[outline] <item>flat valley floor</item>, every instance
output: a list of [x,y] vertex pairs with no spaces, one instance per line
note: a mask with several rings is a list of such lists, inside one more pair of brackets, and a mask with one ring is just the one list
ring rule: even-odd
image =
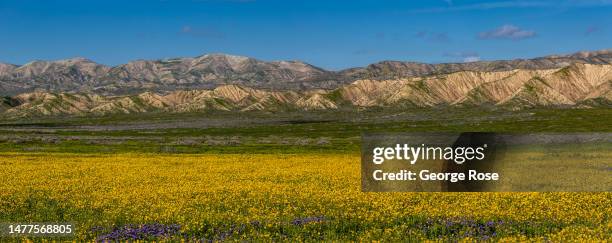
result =
[[[199,114],[158,114],[89,118],[38,118],[2,121],[0,128],[0,176],[4,181],[0,187],[0,222],[75,222],[77,240],[119,240],[124,239],[214,241],[227,240],[284,241],[333,240],[434,240],[587,241],[606,241],[612,239],[611,213],[612,193],[363,193],[360,187],[360,134],[371,131],[400,132],[427,131],[562,132],[611,132],[612,109],[499,111],[442,110],[372,111],[338,113],[284,114],[255,113]],[[548,160],[547,154],[534,150],[525,151],[526,158],[540,159],[552,165],[577,153],[569,149]],[[591,155],[610,160],[609,152]],[[588,160],[594,157],[579,157],[578,160]],[[601,173],[611,172],[604,166]]]

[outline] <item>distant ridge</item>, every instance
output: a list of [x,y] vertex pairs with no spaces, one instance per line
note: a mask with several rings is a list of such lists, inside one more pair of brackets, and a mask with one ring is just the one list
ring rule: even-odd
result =
[[139,60],[112,67],[99,64],[84,58],[76,58],[54,61],[34,61],[20,66],[0,63],[0,95],[5,96],[37,91],[48,92],[69,92],[92,93],[102,95],[115,95],[136,94],[149,91],[154,92],[165,92],[177,90],[210,89],[225,85],[236,85],[257,89],[291,91],[303,91],[317,89],[333,90],[358,80],[387,80],[447,74],[464,71],[490,72],[507,71],[518,69],[531,70],[539,70],[560,68],[575,64],[592,64],[607,65],[612,64],[612,49],[589,52],[580,52],[568,55],[556,55],[537,58],[500,61],[486,61],[466,63],[429,64],[413,62],[385,61],[362,67],[336,71],[325,70],[300,61],[281,61],[267,62],[247,57],[218,54],[209,54],[191,58],[179,58],[160,60]]
[[[497,109],[523,109],[537,107],[570,108],[612,107],[612,64],[586,64],[576,62],[560,68],[542,69],[516,69],[505,71],[461,71],[444,74],[382,80],[360,79],[333,89],[275,90],[254,88],[242,85],[228,84],[220,85],[212,89],[199,89],[168,91],[146,91],[129,95],[107,95],[88,92],[30,92],[2,98],[0,102],[0,114],[4,117],[26,117],[64,115],[101,115],[122,113],[167,112],[235,111],[240,112],[255,111],[278,112],[293,110],[356,110],[376,107],[397,109],[412,107],[419,108],[442,107],[489,107]],[[251,65],[244,65],[245,59],[228,60],[221,67],[234,66],[234,72],[250,69]],[[275,66],[289,65],[292,70],[311,70],[315,67],[300,63],[280,63]],[[139,70],[151,64],[145,62],[114,70],[120,74],[135,69]],[[78,65],[87,67],[87,74],[97,74],[101,69],[86,63]],[[37,72],[42,73],[55,67],[43,65]],[[141,79],[147,78],[150,73],[143,71]],[[300,78],[306,76],[303,72],[293,71],[300,74]],[[282,76],[298,78],[281,72]],[[202,64],[196,58],[192,62]]]

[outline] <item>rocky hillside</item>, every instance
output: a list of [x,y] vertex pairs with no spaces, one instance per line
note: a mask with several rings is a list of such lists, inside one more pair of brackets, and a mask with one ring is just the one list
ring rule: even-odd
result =
[[233,84],[259,88],[280,88],[288,90],[297,90],[315,87],[331,87],[336,85],[336,74],[302,62],[292,61],[265,62],[251,58],[219,54],[213,54],[192,58],[181,58],[165,60],[140,60],[113,67],[104,66],[82,58],[54,61],[34,61],[21,66],[6,64],[0,64],[0,94],[5,95],[36,91],[43,91],[60,92],[64,91],[81,92],[91,92],[101,94],[123,94],[136,93],[144,91],[167,91],[181,89],[210,89],[222,85]]
[[5,96],[37,91],[46,92],[69,92],[92,93],[103,95],[117,95],[136,94],[148,91],[153,92],[163,92],[179,90],[212,89],[226,85],[236,85],[253,88],[303,92],[312,89],[336,89],[359,80],[390,80],[456,73],[464,71],[485,72],[511,71],[516,69],[535,70],[562,68],[574,63],[583,64],[612,64],[612,49],[593,52],[584,52],[562,56],[552,56],[522,60],[476,62],[468,63],[430,64],[408,62],[386,61],[359,68],[354,68],[335,72],[326,70],[298,61],[287,61],[267,62],[245,57],[217,54],[205,55],[193,58],[180,58],[164,60],[140,60],[113,67],[104,66],[82,58],[54,61],[34,61],[21,66],[0,63],[0,96]]
[[[612,107],[612,65],[584,64],[576,63],[565,67],[539,70],[519,69],[504,71],[462,71],[446,74],[384,80],[361,79],[332,90],[312,89],[297,91],[288,90],[276,91],[253,88],[241,85],[221,85],[213,89],[180,90],[161,92],[145,92],[133,95],[108,96],[93,93],[73,92],[31,92],[3,98],[0,104],[0,114],[6,117],[18,117],[67,114],[74,115],[152,112],[187,112],[219,110],[230,111],[251,111],[258,110],[271,112],[289,110],[361,109],[375,107],[397,107],[484,106],[509,109],[518,109],[536,107]],[[312,69],[306,66],[307,71]],[[95,67],[90,73],[95,72]]]
[[9,94],[35,90],[58,91],[88,91],[99,83],[97,78],[107,74],[110,68],[93,62],[83,58],[74,58],[70,59],[57,61],[36,61],[20,66],[5,64],[0,64],[0,94]]
[[567,66],[573,63],[592,64],[612,64],[612,49],[589,52],[580,52],[568,55],[557,55],[542,57],[531,59],[525,59],[490,61],[486,61],[463,63],[453,63],[431,64],[411,62],[385,61],[373,64],[363,68],[356,68],[344,70],[340,72],[341,76],[350,80],[365,79],[371,79],[380,80],[444,74],[452,73],[462,71],[476,71],[485,72],[508,71],[519,69],[537,70],[559,68]]

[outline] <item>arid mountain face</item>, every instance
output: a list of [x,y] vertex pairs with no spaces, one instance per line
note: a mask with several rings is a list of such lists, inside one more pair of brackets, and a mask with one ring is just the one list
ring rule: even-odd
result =
[[389,80],[447,74],[464,71],[488,72],[509,71],[517,69],[538,70],[561,68],[574,63],[595,64],[612,64],[612,49],[593,52],[585,52],[562,56],[552,56],[522,60],[437,64],[429,64],[408,62],[385,61],[362,68],[354,68],[336,72],[324,70],[302,62],[292,61],[265,62],[251,58],[219,54],[204,55],[194,58],[180,58],[165,60],[140,60],[113,67],[104,66],[82,58],[54,61],[34,61],[21,66],[0,63],[0,96],[14,95],[33,91],[94,93],[101,95],[115,95],[138,94],[146,91],[163,92],[179,90],[212,89],[224,85],[236,85],[259,89],[293,91],[303,91],[315,89],[336,89],[359,80]]
[[508,71],[518,69],[537,70],[559,68],[567,66],[573,63],[594,64],[612,64],[612,49],[590,52],[580,52],[569,55],[540,57],[541,58],[494,61],[487,61],[463,63],[430,64],[410,62],[386,61],[370,65],[364,68],[356,68],[344,70],[340,72],[342,76],[350,80],[366,79],[383,80],[412,77],[445,74],[463,71],[474,71],[485,72]]
[[0,94],[4,95],[36,90],[55,91],[88,91],[97,84],[97,78],[107,73],[111,69],[107,67],[82,58],[75,58],[66,60],[54,61],[37,61],[31,62],[22,66],[18,66],[7,64],[0,64]]
[[[561,68],[541,69],[516,69],[505,71],[461,71],[444,74],[383,80],[361,79],[334,89],[313,89],[274,91],[232,84],[220,85],[213,89],[200,89],[153,92],[149,91],[130,95],[106,95],[89,92],[30,92],[3,98],[0,103],[0,114],[6,117],[23,117],[45,115],[75,115],[156,112],[191,112],[223,110],[228,111],[241,111],[330,110],[345,110],[375,107],[438,107],[451,106],[464,107],[485,106],[498,108],[517,109],[536,107],[612,107],[612,64],[592,64],[574,63]],[[296,80],[311,77],[313,68],[304,64],[294,63],[275,63],[266,65],[289,65],[291,71],[283,74]],[[138,65],[123,67],[113,75],[127,75],[153,64],[144,62]],[[245,70],[262,64],[244,64]],[[136,78],[143,80],[154,74],[148,73]],[[91,68],[89,73],[95,73],[97,69]]]
[[301,62],[293,61],[264,62],[251,58],[218,54],[212,54],[193,58],[179,58],[175,59],[150,61],[144,60],[135,61],[114,67],[108,67],[80,58],[56,61],[36,61],[20,66],[5,64],[0,64],[0,94],[5,95],[36,91],[65,92],[87,92],[110,95],[123,94],[132,94],[145,91],[165,91],[191,89],[210,89],[223,85],[233,84],[257,88],[271,88],[287,90],[302,90],[312,88],[333,88],[338,86],[337,74]]

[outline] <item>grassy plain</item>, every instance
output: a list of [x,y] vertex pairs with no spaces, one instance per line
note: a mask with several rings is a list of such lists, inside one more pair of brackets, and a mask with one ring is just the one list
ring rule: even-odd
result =
[[[371,131],[399,132],[422,131],[563,132],[612,132],[612,109],[494,111],[442,110],[366,111],[355,113],[314,113],[270,114],[266,113],[224,114],[141,114],[137,116],[42,118],[0,121],[0,222],[77,222],[77,239],[128,239],[135,234],[142,238],[206,240],[378,240],[394,241],[410,239],[455,240],[486,239],[574,241],[611,240],[612,224],[610,220],[612,197],[611,192],[599,193],[364,193],[360,191],[359,153],[361,133]],[[157,236],[150,232],[166,232]]]
[[262,113],[196,113],[178,114],[158,113],[101,117],[28,118],[19,120],[0,120],[0,151],[102,153],[134,152],[163,153],[308,153],[314,152],[345,153],[359,152],[361,133],[366,132],[434,132],[439,131],[460,132],[475,131],[500,132],[612,132],[612,109],[536,110],[506,111],[446,109],[432,110],[417,110],[342,112]]

